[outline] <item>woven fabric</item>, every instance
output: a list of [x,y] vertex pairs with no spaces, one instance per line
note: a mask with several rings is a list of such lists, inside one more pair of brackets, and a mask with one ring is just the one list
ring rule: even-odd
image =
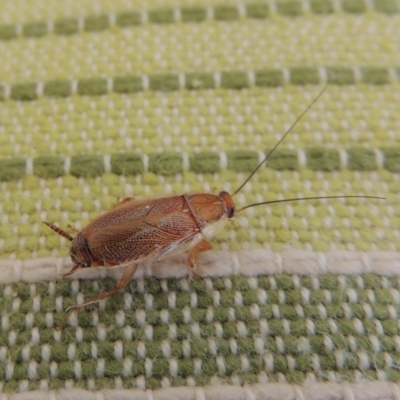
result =
[[[0,15],[0,311],[0,390],[7,399],[54,397],[73,399],[105,398],[256,399],[321,399],[400,398],[400,322],[400,255],[400,3],[396,0],[343,0],[207,1],[151,0],[147,1],[105,0],[70,2],[22,0],[4,3]],[[241,213],[212,241],[213,249],[199,258],[200,280],[188,277],[188,254],[140,266],[136,279],[121,293],[72,317],[63,332],[54,331],[68,308],[112,288],[121,276],[120,269],[83,271],[63,280],[60,275],[71,268],[68,243],[41,223],[48,220],[67,230],[69,225],[78,230],[125,197],[146,198],[172,194],[235,191],[328,82],[328,88],[249,183],[235,197],[237,206],[285,198],[346,195],[385,196],[386,200],[368,199],[314,200],[251,208]]]

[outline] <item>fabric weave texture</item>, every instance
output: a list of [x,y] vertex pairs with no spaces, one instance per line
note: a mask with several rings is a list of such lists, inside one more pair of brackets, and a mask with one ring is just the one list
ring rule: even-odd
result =
[[[2,2],[0,18],[0,276],[0,399],[44,398],[56,394],[61,399],[107,398],[256,399],[321,399],[396,398],[400,396],[400,258],[400,4],[398,0],[270,0],[266,1],[162,0],[28,1]],[[387,199],[336,199],[276,204],[245,210],[212,243],[214,249],[199,258],[202,280],[188,276],[187,254],[142,266],[137,278],[123,292],[72,317],[62,333],[55,331],[67,308],[112,288],[122,271],[83,271],[65,280],[60,275],[71,267],[68,242],[42,224],[42,220],[78,230],[125,197],[144,198],[186,193],[235,191],[326,85],[324,93],[255,176],[235,198],[237,206],[286,198],[345,195],[383,196]]]

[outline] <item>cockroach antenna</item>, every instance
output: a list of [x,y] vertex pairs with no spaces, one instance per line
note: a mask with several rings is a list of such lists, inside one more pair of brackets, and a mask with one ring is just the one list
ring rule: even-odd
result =
[[[325,86],[317,96],[306,108],[297,118],[290,127],[275,145],[268,153],[266,157],[261,161],[255,169],[232,195],[234,196],[246,185],[262,166],[266,163],[269,158],[286,137],[303,117],[319,99],[322,95],[328,86],[328,83]],[[354,195],[338,195],[336,196],[319,196],[299,198],[295,198],[278,200],[268,201],[250,204],[243,207],[237,210],[236,209],[236,213],[243,211],[246,209],[257,206],[277,203],[290,202],[304,200],[329,199],[357,198],[380,199],[385,201],[385,197],[372,196]]]
[[57,233],[61,236],[67,239],[67,240],[72,242],[73,238],[73,237],[66,232],[60,228],[56,226],[51,223],[47,222],[43,222],[44,224]]
[[286,132],[269,152],[267,155],[259,164],[255,169],[232,195],[235,196],[251,179],[258,171],[274,152],[276,149],[283,141],[286,137],[293,129],[303,117],[312,107],[318,100],[322,95],[328,86],[327,83],[318,95],[307,107],[297,118]]

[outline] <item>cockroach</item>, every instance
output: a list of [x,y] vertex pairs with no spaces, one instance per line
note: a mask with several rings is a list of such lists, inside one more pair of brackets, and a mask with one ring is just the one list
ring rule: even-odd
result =
[[140,262],[163,259],[191,249],[188,260],[192,274],[196,276],[195,266],[199,254],[212,248],[207,240],[218,234],[225,226],[227,221],[246,209],[257,206],[270,204],[303,200],[349,198],[385,199],[377,196],[332,196],[299,198],[268,201],[247,205],[239,209],[236,208],[233,198],[252,178],[299,121],[321,96],[326,88],[326,86],[296,120],[255,169],[232,195],[223,190],[217,195],[206,193],[188,194],[141,200],[127,198],[121,201],[113,208],[91,222],[73,237],[65,231],[49,222],[43,222],[51,229],[71,242],[70,256],[74,265],[72,269],[62,276],[68,276],[82,268],[111,268],[120,266],[125,268],[123,275],[114,288],[82,304],[73,306],[58,329],[64,327],[71,314],[118,293],[124,289],[133,278]]

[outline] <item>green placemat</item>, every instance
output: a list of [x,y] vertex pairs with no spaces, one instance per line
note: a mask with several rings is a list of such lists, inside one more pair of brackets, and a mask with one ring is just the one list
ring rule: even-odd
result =
[[[0,44],[4,56],[0,68],[0,391],[13,395],[52,396],[79,398],[89,396],[214,399],[321,398],[388,398],[398,395],[399,329],[400,165],[400,51],[400,6],[396,0],[288,1],[190,1],[165,0],[137,3],[101,0],[63,3],[34,1],[3,4],[0,16]],[[213,242],[214,249],[200,259],[203,280],[187,278],[187,255],[142,266],[137,278],[123,293],[72,318],[62,333],[52,330],[65,316],[65,309],[113,286],[121,271],[84,271],[71,279],[59,279],[70,267],[68,243],[41,224],[45,219],[65,228],[69,224],[78,229],[125,197],[155,197],[172,194],[234,191],[328,82],[329,88],[235,200],[239,207],[256,202],[287,198],[354,194],[386,196],[386,201],[360,199],[312,201],[259,207],[242,212]]]

